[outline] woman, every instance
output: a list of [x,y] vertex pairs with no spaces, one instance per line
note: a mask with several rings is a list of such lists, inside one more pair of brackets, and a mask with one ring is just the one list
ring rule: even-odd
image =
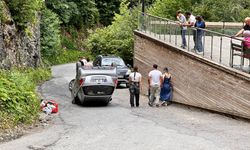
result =
[[250,17],[246,17],[244,21],[245,23],[244,27],[234,36],[236,37],[242,34],[244,37],[244,41],[243,43],[244,49],[248,49],[246,50],[250,49]]
[[168,70],[167,66],[165,69],[164,67],[164,72],[162,78],[163,82],[162,80],[162,85],[160,93],[160,100],[162,105],[169,104],[172,99],[172,88],[171,79],[171,75],[168,71]]
[[203,48],[204,50],[202,42],[202,38],[204,34],[204,30],[198,29],[201,28],[205,28],[205,23],[202,17],[200,16],[196,16],[196,21],[194,26],[197,28],[198,28],[196,32],[196,39],[195,43],[196,41],[195,46],[196,46],[195,48],[199,54],[200,53],[203,52]]
[[134,72],[130,73],[129,78],[130,88],[129,86],[130,96],[130,103],[131,107],[134,107],[134,98],[135,96],[136,107],[139,107],[139,99],[141,84],[140,86],[141,82],[141,75],[138,71],[138,67],[136,65],[133,69],[133,71]]

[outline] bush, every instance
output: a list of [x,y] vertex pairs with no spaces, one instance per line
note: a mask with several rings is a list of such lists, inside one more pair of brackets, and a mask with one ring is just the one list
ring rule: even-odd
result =
[[45,63],[49,65],[55,65],[67,63],[74,62],[78,61],[79,57],[82,56],[87,57],[91,59],[93,58],[90,52],[88,51],[72,50],[61,49],[60,54],[59,54],[55,57],[50,59],[44,60],[44,64]]
[[115,16],[115,20],[111,26],[106,27],[102,29],[97,29],[94,34],[90,35],[87,41],[87,48],[93,53],[91,54],[98,55],[100,54],[105,55],[117,55],[121,57],[125,60],[126,63],[128,63],[132,64],[133,58],[133,42],[134,44],[133,30],[136,29],[137,25],[136,26],[137,20],[137,15],[136,11],[132,11],[130,12],[127,8],[128,4],[122,2],[121,6],[120,11],[122,15],[116,14]]
[[39,107],[40,102],[37,98],[35,91],[36,85],[44,81],[49,79],[51,76],[50,69],[44,68],[33,69],[31,68],[24,68],[22,69],[15,69],[8,71],[1,70],[0,73],[0,129],[4,129],[13,127],[20,123],[31,123],[38,117]]
[[26,30],[29,25],[34,25],[37,21],[37,12],[42,8],[43,0],[9,0],[5,0],[8,6],[12,16],[17,25],[20,29]]

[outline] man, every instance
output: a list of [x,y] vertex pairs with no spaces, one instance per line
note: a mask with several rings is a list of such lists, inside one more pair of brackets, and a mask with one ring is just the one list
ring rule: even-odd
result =
[[[195,16],[190,12],[185,12],[185,15],[188,20],[187,24],[186,25],[187,27],[194,27],[196,20]],[[197,34],[195,29],[193,28],[193,34],[194,48],[193,50],[195,50],[196,46],[196,34]]]
[[186,33],[187,29],[186,22],[186,17],[180,12],[182,11],[177,11],[177,19],[179,22],[180,28],[181,26],[181,31],[182,43],[181,47],[184,49],[186,49],[187,44],[186,43]]
[[92,69],[93,67],[93,63],[89,61],[91,60],[88,58],[86,59],[87,63],[84,65],[84,69]]
[[153,66],[153,70],[149,72],[148,76],[148,80],[150,92],[150,97],[148,105],[152,107],[154,104],[156,99],[157,103],[156,101],[156,106],[159,106],[158,102],[159,98],[159,96],[161,81],[162,73],[157,69],[158,67],[158,65],[154,64]]
[[130,88],[129,86],[130,96],[130,103],[131,107],[134,107],[134,98],[135,96],[136,103],[136,107],[139,107],[139,99],[141,84],[140,86],[141,82],[141,75],[138,71],[138,67],[136,65],[133,69],[133,71],[131,74],[130,72],[129,79]]

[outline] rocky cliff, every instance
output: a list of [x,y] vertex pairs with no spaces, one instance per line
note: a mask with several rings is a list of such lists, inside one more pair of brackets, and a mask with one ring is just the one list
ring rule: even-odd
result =
[[0,68],[8,69],[15,66],[21,67],[20,66],[36,67],[40,65],[41,64],[40,45],[40,30],[39,21],[34,25],[29,27],[29,34],[26,32],[19,30],[14,22],[8,9],[8,7],[4,7],[2,6],[6,6],[3,1],[1,1],[1,5],[2,5],[1,9],[0,28]]

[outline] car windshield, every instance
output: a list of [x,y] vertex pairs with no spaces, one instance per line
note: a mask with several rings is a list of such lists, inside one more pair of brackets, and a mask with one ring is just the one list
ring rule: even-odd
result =
[[103,58],[102,61],[102,66],[111,66],[112,63],[117,66],[125,66],[125,65],[124,61],[120,58]]

